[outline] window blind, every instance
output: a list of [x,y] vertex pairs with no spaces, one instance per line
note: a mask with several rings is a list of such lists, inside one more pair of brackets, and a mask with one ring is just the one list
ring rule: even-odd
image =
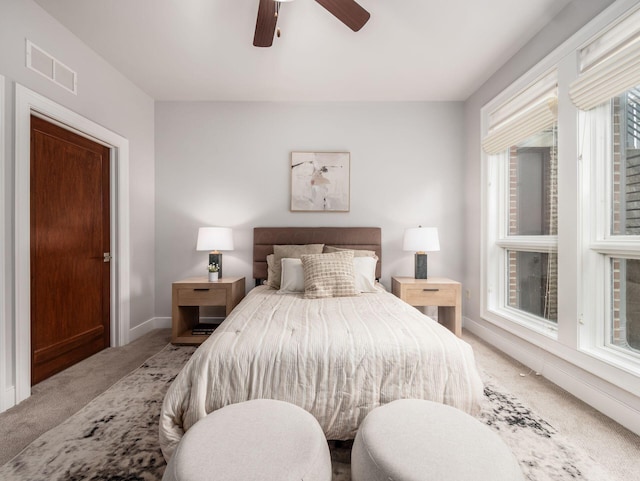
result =
[[557,118],[557,71],[554,70],[538,80],[524,90],[514,96],[489,114],[489,130],[482,143],[482,147],[486,153],[491,155],[496,154],[541,131],[553,125]]
[[574,104],[581,110],[589,110],[635,86],[640,85],[640,10],[636,10],[609,30],[601,35],[579,51],[580,76],[570,85],[569,94]]

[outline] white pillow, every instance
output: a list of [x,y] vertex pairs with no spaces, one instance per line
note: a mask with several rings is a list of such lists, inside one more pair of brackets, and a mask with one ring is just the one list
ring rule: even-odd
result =
[[377,292],[375,286],[376,282],[375,277],[377,258],[366,256],[354,257],[353,260],[355,283],[356,290],[360,292]]
[[304,284],[304,273],[302,261],[298,258],[281,258],[281,277],[279,293],[297,293],[305,291]]
[[[281,261],[282,273],[279,293],[295,293],[304,292],[304,271],[301,259],[291,258],[283,258]],[[358,292],[377,292],[375,285],[376,285],[375,274],[377,258],[364,256],[353,258],[354,275],[355,287]]]

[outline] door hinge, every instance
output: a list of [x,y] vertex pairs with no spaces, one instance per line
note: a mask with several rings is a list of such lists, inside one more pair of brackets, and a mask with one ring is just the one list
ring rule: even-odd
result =
[[105,252],[104,255],[104,262],[106,263],[111,261],[112,257],[110,253],[111,252]]

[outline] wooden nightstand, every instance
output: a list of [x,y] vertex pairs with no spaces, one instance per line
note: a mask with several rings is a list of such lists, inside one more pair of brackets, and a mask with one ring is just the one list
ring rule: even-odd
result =
[[220,306],[225,307],[225,315],[228,316],[236,305],[241,301],[245,294],[245,277],[235,277],[223,278],[217,281],[209,282],[206,277],[195,277],[172,283],[172,344],[187,344],[198,345],[207,339],[208,335],[193,335],[190,330],[199,323],[199,311],[201,306]]
[[461,283],[445,278],[416,279],[409,277],[392,277],[392,293],[412,306],[438,306],[438,321],[443,324],[457,336],[461,337],[462,322],[461,305]]

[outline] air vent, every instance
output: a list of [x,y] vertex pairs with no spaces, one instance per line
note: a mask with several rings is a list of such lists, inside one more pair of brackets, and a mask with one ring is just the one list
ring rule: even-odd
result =
[[27,39],[26,48],[26,66],[32,70],[42,75],[63,88],[77,95],[77,73],[72,70],[49,54]]

